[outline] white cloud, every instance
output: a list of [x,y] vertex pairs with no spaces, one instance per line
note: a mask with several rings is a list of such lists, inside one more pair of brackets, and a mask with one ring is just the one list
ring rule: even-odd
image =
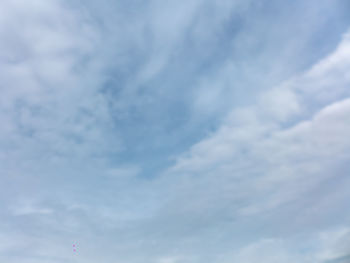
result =
[[[341,240],[347,240],[346,235],[326,234],[324,244],[312,236],[332,225],[344,224],[350,215],[344,208],[350,196],[347,190],[350,182],[346,175],[349,159],[350,107],[349,94],[349,35],[345,36],[336,51],[306,72],[284,81],[285,76],[296,67],[287,58],[310,39],[297,36],[289,49],[289,30],[281,30],[281,23],[265,21],[269,16],[255,16],[260,7],[248,1],[183,1],[171,3],[157,0],[144,5],[137,1],[84,2],[84,7],[60,0],[6,1],[0,3],[0,71],[0,123],[0,168],[1,180],[0,203],[5,207],[0,212],[2,233],[11,238],[8,246],[0,246],[5,253],[0,259],[5,262],[17,254],[16,262],[49,262],[53,257],[58,262],[74,262],[69,253],[72,241],[82,244],[78,259],[86,262],[111,261],[175,263],[190,262],[306,262],[328,245],[333,248],[318,257],[319,262],[347,254],[337,251]],[[187,118],[190,127],[202,113],[223,122],[220,128],[176,159],[176,164],[159,177],[151,171],[144,175],[136,157],[149,161],[152,168],[168,158],[170,144],[179,152],[177,141],[167,144],[166,140],[182,138],[189,145],[199,130],[178,136],[179,127],[167,128],[163,122],[172,123],[178,116],[168,112],[169,103],[175,101],[174,111],[194,105],[194,118],[188,111],[178,118]],[[124,135],[131,147],[125,150],[125,155],[114,155],[120,148],[119,131],[124,129],[138,135]],[[151,132],[149,138],[141,132],[147,129],[175,134],[164,139]],[[111,93],[102,94],[98,91],[109,78],[112,83]],[[276,56],[277,40],[285,39],[286,48]],[[298,249],[310,249],[311,244],[317,244],[311,254],[304,257]],[[304,37],[315,23],[301,23]],[[265,87],[277,82],[283,82],[266,91]],[[260,93],[256,100],[248,98],[252,93]],[[232,98],[245,101],[232,106]],[[147,147],[153,143],[160,147],[155,151]],[[306,248],[298,244],[306,240]],[[249,54],[260,50],[262,55]],[[143,119],[152,118],[151,124]]]
[[14,215],[19,216],[26,215],[37,214],[41,214],[43,215],[48,214],[52,214],[53,212],[53,210],[52,209],[44,208],[39,208],[30,206],[27,206],[23,207],[17,207],[13,209],[14,211]]
[[[250,220],[254,220],[254,226],[261,225],[265,230],[260,233],[261,238],[284,234],[286,239],[294,232],[319,232],[326,222],[331,225],[345,224],[349,214],[344,206],[349,196],[347,189],[350,183],[346,178],[350,154],[350,141],[347,134],[350,134],[350,103],[348,87],[350,82],[346,74],[338,74],[336,78],[331,76],[336,72],[349,72],[349,58],[343,47],[350,45],[349,38],[345,36],[336,51],[317,65],[322,65],[322,73],[316,77],[313,73],[318,66],[314,66],[311,70],[297,76],[275,88],[262,94],[258,99],[259,103],[254,106],[234,109],[219,129],[207,138],[194,145],[190,150],[177,159],[176,164],[169,169],[167,176],[176,176],[176,186],[172,187],[176,193],[170,203],[169,207],[178,207],[178,213],[193,217],[200,221],[211,216],[218,218],[232,218],[246,236],[254,235],[250,233]],[[295,258],[277,254],[272,247],[266,254],[266,262],[295,262]],[[251,254],[250,249],[236,262],[258,262],[261,253]],[[331,88],[334,96],[318,96]],[[332,182],[332,188],[338,189],[336,195],[326,186]],[[280,230],[272,230],[276,224],[282,225]],[[340,56],[340,60],[333,59]]]
[[347,255],[348,249],[349,229],[347,228],[341,227],[336,229],[329,229],[313,235],[307,236],[300,236],[291,238],[290,240],[278,238],[262,239],[244,246],[229,253],[224,254],[219,257],[220,262],[238,262],[255,263],[259,262],[274,263],[286,263],[299,262],[303,263],[326,262],[334,262],[331,260],[341,259]]
[[0,145],[6,150],[7,158],[13,160],[17,158],[28,159],[24,156],[46,155],[50,158],[56,159],[64,156],[73,155],[77,158],[94,153],[98,153],[108,148],[102,137],[109,135],[104,134],[103,128],[108,125],[109,117],[104,99],[98,92],[99,76],[94,75],[95,64],[84,62],[84,58],[95,56],[97,44],[100,40],[94,25],[79,12],[66,7],[59,1],[44,1],[38,0],[30,3],[25,1],[2,1],[1,11],[5,13],[0,24],[1,50],[1,95],[0,120],[4,129],[1,129],[2,138]]
[[341,227],[343,228],[334,229],[327,231],[322,231],[319,235],[318,240],[319,247],[319,251],[316,255],[316,258],[322,262],[326,262],[346,256],[349,252],[350,230],[348,227]]
[[[184,173],[191,172],[199,173],[203,176],[210,174],[214,176],[211,171],[215,171],[217,177],[222,175],[221,170],[230,177],[246,177],[254,170],[261,174],[253,180],[263,181],[269,178],[291,183],[290,178],[299,179],[299,176],[305,176],[318,173],[330,166],[332,162],[343,162],[349,157],[349,141],[346,134],[350,133],[349,114],[350,99],[341,99],[335,100],[331,98],[319,105],[316,97],[321,92],[315,92],[315,97],[310,94],[303,96],[299,94],[299,82],[311,74],[308,72],[303,75],[295,78],[287,84],[264,93],[260,97],[260,103],[256,106],[238,109],[234,110],[218,131],[208,138],[193,146],[190,151],[181,157],[171,171]],[[346,76],[340,77],[328,85],[335,91],[344,90],[349,81]],[[329,67],[320,78],[307,81],[308,88],[317,85],[333,73],[334,68]],[[345,57],[337,67],[346,67]],[[316,112],[310,120],[302,120],[309,117],[309,112]],[[344,38],[341,47],[348,43],[348,39]],[[269,187],[275,187],[278,185],[271,185],[272,181],[269,180]],[[333,54],[325,60],[332,60]],[[338,56],[339,48],[333,55]],[[318,174],[317,179],[321,180],[322,176]]]

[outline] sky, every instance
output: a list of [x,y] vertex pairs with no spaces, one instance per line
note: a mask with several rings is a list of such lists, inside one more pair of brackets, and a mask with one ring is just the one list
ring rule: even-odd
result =
[[176,0],[99,0],[0,0],[0,262],[13,263],[318,263],[350,263],[350,2],[346,0]]

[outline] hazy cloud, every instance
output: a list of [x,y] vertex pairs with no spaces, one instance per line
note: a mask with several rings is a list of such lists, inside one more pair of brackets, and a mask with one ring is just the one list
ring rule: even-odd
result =
[[[256,262],[347,262],[349,253],[349,201],[350,115],[350,64],[349,5],[344,0],[294,1],[289,3],[277,1],[226,1],[215,2],[204,0],[176,1],[125,1],[5,0],[0,3],[0,253],[0,261],[11,263],[49,262],[147,262],[151,263]],[[71,246],[79,243],[78,251],[74,254]]]

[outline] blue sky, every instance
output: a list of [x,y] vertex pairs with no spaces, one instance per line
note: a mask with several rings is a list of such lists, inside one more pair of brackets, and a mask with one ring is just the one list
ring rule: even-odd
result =
[[[97,262],[144,263],[295,263],[348,263],[350,255],[350,29],[350,3],[345,0],[276,1],[248,0],[126,1],[2,0],[0,7],[0,261],[10,263],[93,263]],[[77,252],[73,252],[72,244],[78,244]]]

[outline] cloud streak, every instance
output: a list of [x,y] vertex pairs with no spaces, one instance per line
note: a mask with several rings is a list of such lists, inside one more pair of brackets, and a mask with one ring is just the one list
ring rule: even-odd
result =
[[[296,1],[282,4],[277,1],[223,1],[216,3],[207,0],[169,1],[91,1],[36,0],[30,1],[1,1],[0,8],[0,174],[0,261],[21,263],[40,262],[140,262],[175,263],[218,262],[311,262],[346,262],[348,258],[349,221],[348,202],[349,198],[350,116],[350,37],[347,1]],[[73,255],[71,247],[73,243],[79,243],[79,250]]]

